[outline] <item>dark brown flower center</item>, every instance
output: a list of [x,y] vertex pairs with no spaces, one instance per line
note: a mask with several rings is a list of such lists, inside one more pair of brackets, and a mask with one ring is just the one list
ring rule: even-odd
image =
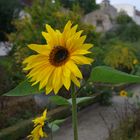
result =
[[49,56],[49,60],[51,64],[55,66],[59,66],[65,63],[69,57],[69,53],[67,49],[61,46],[57,46],[53,48]]

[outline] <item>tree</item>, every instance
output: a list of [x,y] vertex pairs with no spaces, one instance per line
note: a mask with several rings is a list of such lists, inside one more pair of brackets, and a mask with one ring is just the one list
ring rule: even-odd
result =
[[20,4],[18,0],[0,0],[0,41],[6,40],[6,38],[5,34],[14,31],[14,27],[11,22],[12,22],[13,18],[16,18],[18,14],[18,12],[20,8]]
[[134,23],[133,19],[129,16],[127,15],[128,14],[124,12],[126,11],[121,11],[118,15],[116,19],[117,23],[123,25],[125,25],[129,23]]
[[59,2],[63,4],[62,5],[66,8],[72,9],[73,5],[77,4],[83,9],[85,14],[90,12],[98,8],[100,6],[98,5],[97,5],[95,0],[58,0],[61,1]]
[[85,14],[90,12],[98,8],[100,6],[97,5],[95,0],[77,0],[77,1],[82,9],[84,9],[85,13]]

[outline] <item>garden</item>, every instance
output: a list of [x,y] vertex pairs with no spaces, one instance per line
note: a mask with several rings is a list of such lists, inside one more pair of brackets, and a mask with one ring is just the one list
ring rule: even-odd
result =
[[101,140],[140,140],[140,50],[140,25],[136,24],[124,11],[120,12],[115,19],[115,26],[106,32],[97,32],[96,26],[83,22],[83,16],[100,8],[100,5],[94,0],[21,0],[0,0],[0,49],[1,43],[5,44],[6,55],[0,55],[0,140],[60,140],[86,140],[90,139]]

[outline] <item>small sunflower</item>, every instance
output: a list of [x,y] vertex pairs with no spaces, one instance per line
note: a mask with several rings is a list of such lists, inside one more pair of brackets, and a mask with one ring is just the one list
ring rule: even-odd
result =
[[134,66],[135,65],[139,63],[137,59],[134,59],[133,62]]
[[34,124],[34,126],[40,125],[44,126],[44,124],[47,119],[46,115],[47,117],[47,110],[45,110],[42,115],[43,116],[38,117],[33,120]]
[[37,118],[33,120],[34,124],[34,128],[29,136],[26,137],[30,139],[28,140],[40,140],[40,138],[44,138],[48,136],[47,135],[43,130],[44,125],[46,120],[47,120],[46,116],[47,114],[47,110],[46,110],[42,113],[44,114],[40,117],[37,117]]
[[119,94],[121,95],[119,96],[126,97],[127,97],[128,94],[127,91],[123,90],[121,90]]
[[67,21],[69,22],[66,24],[62,33],[58,30],[54,30],[51,26],[47,24],[46,26],[47,32],[42,32],[43,37],[45,38],[47,43],[46,45],[42,45],[32,44],[28,45],[29,48],[37,52],[38,54],[30,56],[24,60],[23,64],[27,64],[24,70],[29,70],[27,77],[31,79],[30,81],[34,83],[32,85],[39,83],[39,89],[45,88],[46,94],[50,93],[53,89],[55,94],[57,94],[60,88],[64,85],[67,90],[69,90],[71,83],[71,81],[79,87],[80,87],[80,83],[78,79],[82,79],[83,78],[82,74],[77,65],[91,64],[94,60],[83,55],[91,53],[87,50],[89,49],[94,45],[90,44],[84,44],[84,42],[86,38],[86,36],[81,36],[81,35],[83,31],[76,31],[78,26],[79,25],[75,25],[73,28],[71,21]]

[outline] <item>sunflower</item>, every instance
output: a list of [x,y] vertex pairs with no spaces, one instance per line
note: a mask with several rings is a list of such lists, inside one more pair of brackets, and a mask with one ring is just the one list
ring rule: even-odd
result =
[[35,126],[39,125],[44,126],[44,124],[47,119],[46,114],[47,116],[47,110],[45,110],[42,115],[43,116],[37,117],[37,118],[33,120],[34,124],[34,126]]
[[33,120],[34,124],[34,128],[29,136],[26,137],[30,140],[40,140],[40,138],[44,138],[49,136],[43,131],[43,129],[44,125],[46,120],[47,120],[46,116],[47,114],[47,110],[44,111],[42,116],[38,117],[37,118]]
[[89,54],[91,52],[87,50],[89,49],[94,45],[90,44],[84,44],[86,37],[85,35],[81,36],[83,30],[76,32],[78,25],[76,25],[72,27],[72,25],[71,21],[68,21],[64,28],[63,32],[62,33],[58,30],[54,30],[50,25],[46,24],[46,26],[47,32],[42,32],[42,34],[45,39],[47,43],[47,44],[43,45],[33,44],[28,45],[29,48],[38,53],[34,55],[30,56],[24,60],[23,64],[27,64],[24,70],[28,71],[29,70],[27,77],[30,78],[30,81],[33,82],[32,86],[38,83],[39,83],[39,90],[40,90],[45,87],[46,94],[50,93],[53,90],[55,94],[57,94],[60,88],[64,85],[67,90],[69,90],[71,83],[71,81],[80,88],[80,84],[79,79],[83,78],[82,74],[77,65],[91,64],[93,60],[83,55]]
[[127,91],[123,90],[121,90],[119,94],[121,95],[119,96],[126,97],[127,97],[128,94]]

